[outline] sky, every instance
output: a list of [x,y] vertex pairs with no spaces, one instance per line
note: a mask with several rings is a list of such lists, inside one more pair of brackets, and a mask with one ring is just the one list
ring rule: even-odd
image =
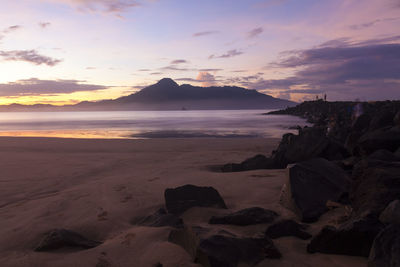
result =
[[298,101],[310,100],[325,94],[329,100],[377,100],[400,99],[400,0],[201,0],[136,0],[1,0],[0,19],[0,104],[20,103],[25,104],[45,103],[58,105],[105,99],[112,99],[131,94],[168,76],[180,84],[187,83],[200,86],[218,86],[231,85],[254,89],[273,96]]

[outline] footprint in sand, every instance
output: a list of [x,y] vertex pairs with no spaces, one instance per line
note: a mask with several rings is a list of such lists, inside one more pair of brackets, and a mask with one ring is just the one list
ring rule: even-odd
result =
[[130,245],[132,240],[135,238],[135,234],[133,233],[130,233],[126,234],[124,238],[123,238],[124,240],[120,243],[126,246],[129,246]]
[[146,181],[152,182],[160,179],[159,177],[153,177],[155,178],[151,178]]
[[110,262],[106,259],[102,257],[104,257],[103,253],[102,255],[99,259],[98,257],[98,263],[97,261],[96,267],[110,267],[112,266]]
[[103,221],[108,219],[107,216],[108,216],[108,212],[103,210],[104,209],[100,209],[101,212],[97,215],[97,220],[99,221]]

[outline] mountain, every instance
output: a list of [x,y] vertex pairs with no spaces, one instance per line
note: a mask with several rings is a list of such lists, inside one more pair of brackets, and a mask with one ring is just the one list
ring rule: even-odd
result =
[[221,87],[200,87],[187,84],[179,85],[170,78],[164,78],[155,84],[147,87],[136,93],[113,100],[107,100],[96,102],[86,102],[75,105],[84,108],[88,108],[101,107],[107,109],[160,110],[197,109],[276,109],[296,105],[297,103],[277,98],[257,92],[256,90],[249,90],[244,88],[227,86]]
[[226,86],[220,87],[200,87],[187,84],[179,85],[170,78],[165,78],[154,84],[147,87],[133,94],[112,100],[105,100],[94,102],[90,102],[86,101],[73,105],[60,106],[44,105],[39,104],[30,106],[15,104],[4,106],[0,106],[0,111],[64,111],[87,110],[178,110],[185,109],[194,110],[217,109],[278,109],[295,106],[297,103],[277,98],[251,90],[239,87]]

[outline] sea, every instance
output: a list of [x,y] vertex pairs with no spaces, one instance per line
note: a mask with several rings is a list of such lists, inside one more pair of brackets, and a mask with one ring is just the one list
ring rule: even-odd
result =
[[264,138],[268,137],[279,138],[284,134],[290,132],[297,132],[295,127],[308,125],[305,120],[294,116],[282,115],[262,115],[272,110],[180,110],[178,111],[99,111],[81,112],[77,111],[71,112],[0,112],[0,136],[60,137],[69,138],[105,138],[109,139],[118,138],[134,139],[149,138],[186,138],[197,137],[237,138],[244,137],[248,138],[255,137]]

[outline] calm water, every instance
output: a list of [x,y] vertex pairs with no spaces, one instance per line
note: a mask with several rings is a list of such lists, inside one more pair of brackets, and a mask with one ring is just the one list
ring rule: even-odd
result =
[[225,110],[211,111],[117,111],[95,112],[8,112],[0,113],[0,136],[32,136],[94,138],[141,138],[166,137],[278,137],[287,132],[294,132],[288,128],[297,125],[306,125],[305,121],[297,117],[281,115],[261,115],[269,110]]

